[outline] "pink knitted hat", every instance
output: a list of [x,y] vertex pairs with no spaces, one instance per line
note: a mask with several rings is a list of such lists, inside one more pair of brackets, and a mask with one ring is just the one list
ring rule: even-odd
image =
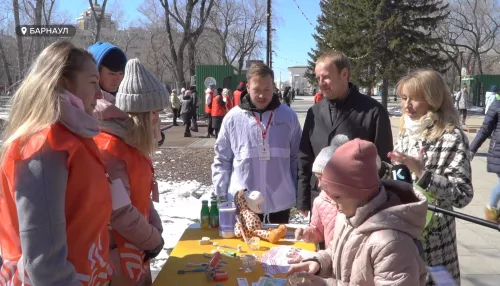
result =
[[374,144],[370,142],[358,139],[354,139],[339,147],[326,165],[321,180],[321,186],[330,197],[343,196],[363,200],[367,200],[373,197],[378,191],[380,181],[376,162],[377,158],[377,150]]

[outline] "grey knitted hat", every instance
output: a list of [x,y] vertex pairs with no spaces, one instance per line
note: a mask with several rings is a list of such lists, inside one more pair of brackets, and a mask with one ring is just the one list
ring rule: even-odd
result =
[[125,68],[124,77],[119,87],[116,97],[116,106],[126,112],[140,113],[165,109],[168,105],[168,93],[164,85],[145,67],[140,63],[139,59],[130,59],[127,63]]
[[322,174],[325,167],[328,162],[337,148],[349,141],[349,139],[347,136],[342,134],[338,134],[333,138],[330,144],[330,146],[323,148],[317,156],[313,164],[312,171],[313,173],[317,173]]

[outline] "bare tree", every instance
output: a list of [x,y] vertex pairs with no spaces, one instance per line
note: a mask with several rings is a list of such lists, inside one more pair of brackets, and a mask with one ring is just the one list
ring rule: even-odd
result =
[[95,20],[96,26],[95,31],[93,31],[94,35],[94,42],[98,42],[100,37],[101,29],[102,22],[105,16],[105,10],[107,2],[107,0],[103,0],[103,2],[100,15],[97,15],[97,14],[94,7],[98,5],[97,0],[95,0],[93,4],[92,1],[93,0],[89,0],[89,3]]
[[[229,40],[231,35],[230,31],[235,30],[238,23],[238,19],[240,16],[238,13],[238,5],[236,4],[237,0],[219,0],[215,5],[214,14],[210,19],[210,24],[207,29],[211,30],[215,33],[217,37],[220,42],[220,47],[219,56],[221,57],[223,64],[228,65],[232,64],[236,58],[237,54],[231,51],[229,47]],[[237,1],[242,4],[242,1]]]
[[[459,64],[465,59],[467,66],[472,65],[474,70],[477,64],[477,70],[480,75],[484,73],[482,56],[495,51],[498,44],[496,39],[500,32],[500,20],[498,20],[500,13],[500,8],[496,0],[456,0],[450,4],[451,8],[451,12],[440,31],[440,33],[446,45],[440,48],[452,62],[456,69],[460,71]],[[468,57],[462,58],[464,54]]]
[[[171,57],[176,67],[176,80],[178,86],[185,86],[184,69],[184,50],[189,45],[188,50],[189,48],[188,56],[190,75],[194,77],[195,67],[195,44],[201,34],[208,19],[215,0],[186,0],[185,7],[180,7],[176,0],[170,5],[169,0],[159,0],[164,9],[165,27],[167,33]],[[170,19],[172,18],[177,25],[177,26],[181,28],[181,39],[177,48],[175,47],[175,43],[173,38],[175,31]],[[199,14],[194,16],[193,12],[197,6],[199,9]],[[181,8],[184,8],[182,12]]]
[[240,73],[243,68],[245,60],[250,56],[257,53],[257,50],[263,47],[264,41],[260,32],[264,26],[266,19],[266,11],[264,6],[259,0],[252,0],[252,2],[248,1],[245,1],[248,5],[243,6],[243,22],[239,29],[235,32],[235,43],[232,48],[238,53],[238,66],[237,64],[238,73]]
[[222,60],[222,64],[230,65],[237,64],[239,73],[243,69],[244,61],[253,54],[257,54],[264,41],[260,32],[264,27],[266,19],[266,8],[263,1],[253,0],[249,1],[241,0],[221,0],[215,5],[214,14],[210,19],[210,23],[209,30],[213,31],[216,36],[217,40],[216,46],[220,49],[218,53]]

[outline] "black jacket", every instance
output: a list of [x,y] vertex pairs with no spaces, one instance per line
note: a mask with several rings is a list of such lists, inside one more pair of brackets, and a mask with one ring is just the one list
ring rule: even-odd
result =
[[[341,102],[336,102],[327,100],[323,100],[314,105],[308,110],[305,121],[300,146],[297,203],[297,209],[307,209],[311,210],[312,200],[318,194],[317,187],[317,178],[312,172],[312,167],[314,160],[321,150],[329,145],[332,138],[338,134],[344,134],[350,139],[358,138],[373,142],[376,146],[381,160],[388,162],[387,153],[393,150],[393,140],[390,119],[387,111],[377,100],[360,93],[356,86],[349,83],[350,89],[348,96]],[[312,197],[311,194],[311,189],[315,190]],[[332,119],[332,114],[335,114]]]
[[487,162],[487,171],[493,173],[500,174],[500,144],[496,144],[500,142],[500,100],[495,100],[491,105],[488,110],[484,118],[483,123],[479,131],[470,146],[471,153],[476,153],[477,151],[488,137],[491,136],[490,144],[488,153]]

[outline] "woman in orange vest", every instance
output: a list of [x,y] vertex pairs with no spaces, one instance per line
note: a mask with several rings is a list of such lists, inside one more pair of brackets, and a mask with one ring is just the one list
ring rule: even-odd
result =
[[214,96],[215,85],[211,84],[205,91],[205,112],[208,118],[208,125],[207,138],[214,137],[215,137],[213,128],[212,119],[211,112],[212,114],[212,103]]
[[100,158],[99,151],[93,139],[99,132],[99,122],[92,115],[97,99],[101,97],[99,82],[99,73],[92,55],[68,42],[59,40],[44,49],[35,61],[12,99],[12,108],[6,123],[1,156],[0,222],[0,247],[3,258],[0,274],[0,285],[107,285],[111,279],[112,269],[108,261],[108,251],[109,235],[107,226],[112,210],[109,180],[105,166]]
[[119,87],[116,97],[116,107],[128,115],[124,120],[120,115],[115,118],[106,117],[106,111],[102,111],[105,119],[101,122],[101,132],[95,139],[113,183],[121,188],[111,190],[113,201],[113,211],[110,222],[112,231],[110,247],[110,257],[115,270],[115,277],[112,282],[121,281],[116,285],[152,285],[149,263],[151,258],[156,257],[163,248],[162,229],[161,222],[154,208],[151,197],[158,203],[158,191],[151,159],[157,147],[157,142],[161,138],[159,114],[168,104],[168,94],[163,84],[136,59],[131,59],[126,64],[124,77]]
[[217,95],[213,98],[212,103],[211,115],[212,117],[212,126],[215,132],[215,136],[216,140],[218,138],[218,134],[222,125],[222,123],[223,119],[227,112],[227,98],[223,96],[223,89],[218,87],[217,91]]
[[246,83],[242,81],[243,82],[239,82],[239,84],[235,91],[234,90],[233,99],[233,106],[237,106],[240,104],[242,96],[242,92],[246,89]]

